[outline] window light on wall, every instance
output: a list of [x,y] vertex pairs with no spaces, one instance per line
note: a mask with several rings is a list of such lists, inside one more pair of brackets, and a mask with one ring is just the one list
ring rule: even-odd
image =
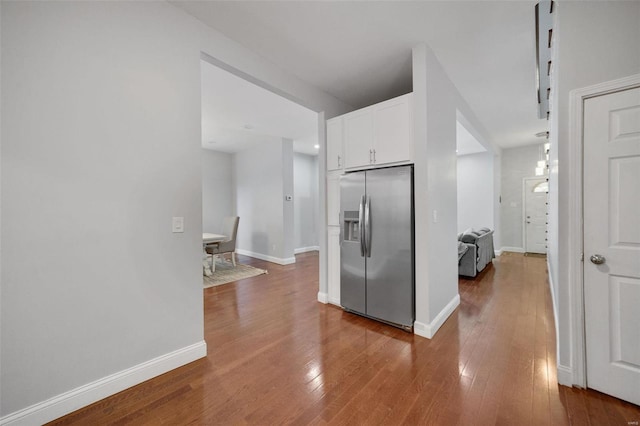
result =
[[549,191],[549,185],[548,181],[544,181],[534,186],[532,192],[536,193],[545,192],[543,193],[548,193]]

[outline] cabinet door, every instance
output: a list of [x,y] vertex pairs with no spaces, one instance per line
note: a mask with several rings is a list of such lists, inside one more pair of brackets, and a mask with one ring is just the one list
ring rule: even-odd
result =
[[343,119],[339,117],[327,121],[327,170],[338,170],[344,168],[343,153]]
[[407,161],[412,159],[413,146],[412,133],[412,121],[411,94],[383,102],[375,106],[374,115],[374,143],[373,148],[375,151],[374,160],[374,164],[380,164]]
[[327,226],[340,226],[339,220],[340,208],[340,180],[339,182],[340,175],[336,173],[327,174]]
[[345,167],[349,168],[353,167],[368,166],[371,162],[372,156],[370,152],[373,142],[373,109],[369,107],[347,115],[344,118],[344,139]]
[[327,275],[328,281],[328,302],[340,306],[340,226],[328,226],[328,252],[327,263],[328,271]]

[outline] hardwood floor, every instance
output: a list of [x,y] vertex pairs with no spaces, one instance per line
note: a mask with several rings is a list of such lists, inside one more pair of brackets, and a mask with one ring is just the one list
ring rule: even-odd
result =
[[506,253],[475,280],[459,280],[461,303],[431,341],[349,313],[336,307],[318,303],[318,257],[313,252],[297,256],[297,264],[281,266],[241,256],[239,261],[270,270],[268,274],[205,290],[205,336],[208,346],[208,357],[148,381],[52,422],[57,425],[78,424],[148,424],[152,425],[215,424],[292,424],[528,425],[638,425],[640,408],[594,391],[560,387],[556,382],[555,333],[545,259]]

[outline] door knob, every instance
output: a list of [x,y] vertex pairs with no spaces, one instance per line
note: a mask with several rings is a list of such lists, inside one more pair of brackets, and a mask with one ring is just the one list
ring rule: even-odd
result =
[[606,262],[606,258],[604,256],[597,254],[590,256],[590,261],[593,263],[598,265],[603,264]]

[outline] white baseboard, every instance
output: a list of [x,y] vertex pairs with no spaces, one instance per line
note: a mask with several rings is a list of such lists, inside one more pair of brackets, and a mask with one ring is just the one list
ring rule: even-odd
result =
[[278,264],[282,265],[295,264],[295,257],[285,258],[279,258],[263,254],[241,249],[236,249],[236,253],[247,256],[259,259]]
[[328,303],[328,294],[324,292],[318,292],[317,296],[317,300],[320,302],[324,304]]
[[340,299],[338,298],[331,298],[331,296],[328,300],[328,303],[332,304],[336,306],[341,307]]
[[510,252],[521,253],[525,253],[525,252],[524,248],[519,247],[515,247],[503,246],[500,250],[501,254],[503,252]]
[[0,425],[29,425],[44,424],[133,386],[206,356],[207,352],[205,340],[166,354],[74,389],[0,418]]
[[558,365],[557,368],[557,379],[559,384],[570,387],[573,386],[573,373],[571,368],[566,366]]
[[549,259],[549,255],[547,258],[547,272],[552,301],[552,306],[554,317],[554,321],[556,341],[556,360],[560,360],[559,349],[560,345],[559,338],[559,320],[557,308],[557,303],[555,293],[555,284],[553,280],[552,272]]
[[319,246],[308,246],[310,247],[306,247],[298,248],[294,250],[294,254],[299,254],[312,251],[319,251]]
[[494,250],[495,256],[498,257],[503,253],[503,249],[502,248],[498,250]]
[[414,321],[414,334],[430,339],[431,339],[446,320],[460,303],[460,297],[458,293],[433,320],[429,325],[418,321]]

